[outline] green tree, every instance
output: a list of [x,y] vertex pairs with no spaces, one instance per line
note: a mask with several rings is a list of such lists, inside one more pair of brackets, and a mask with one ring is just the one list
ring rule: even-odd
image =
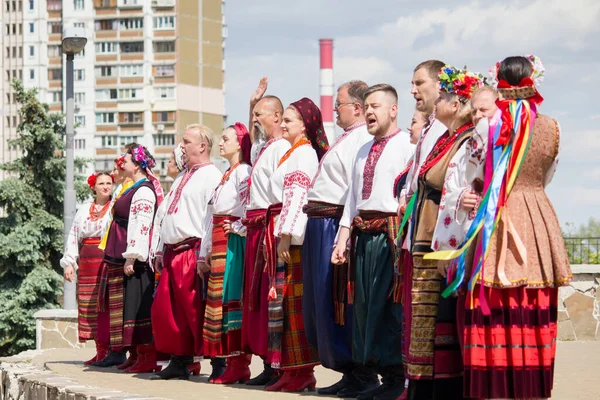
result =
[[[3,211],[0,221],[0,355],[9,355],[35,347],[35,322],[32,315],[39,310],[59,307],[62,293],[62,280],[59,262],[63,249],[63,197],[65,182],[66,162],[62,154],[65,131],[64,115],[51,114],[47,105],[38,102],[36,89],[25,91],[20,81],[14,81],[13,86],[17,101],[21,106],[19,112],[22,122],[18,128],[18,137],[8,143],[20,151],[22,157],[0,166],[6,172],[7,178],[0,182],[0,207]],[[78,178],[76,185],[80,201],[87,195],[82,179]],[[76,165],[83,165],[85,160],[76,160]]]

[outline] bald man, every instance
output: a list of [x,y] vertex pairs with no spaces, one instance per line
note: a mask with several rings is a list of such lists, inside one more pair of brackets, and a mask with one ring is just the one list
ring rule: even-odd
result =
[[268,345],[268,297],[269,281],[262,250],[265,227],[266,210],[271,204],[269,200],[269,181],[280,160],[291,146],[287,140],[283,140],[281,127],[283,108],[280,99],[274,96],[263,96],[267,88],[267,81],[265,77],[251,98],[251,126],[253,145],[260,141],[259,135],[263,134],[266,141],[260,148],[254,158],[250,179],[250,193],[243,223],[247,228],[244,276],[242,328],[242,345],[244,353],[259,355],[264,361],[264,372],[245,383],[248,385],[263,386],[274,380],[274,373],[267,359]]
[[[156,348],[159,352],[170,354],[171,360],[168,367],[149,379],[189,379],[190,371],[199,374],[199,365],[192,366],[195,357],[203,356],[203,326],[206,301],[202,299],[202,289],[207,281],[207,277],[197,264],[197,254],[205,234],[205,219],[212,190],[219,184],[222,174],[210,161],[210,155],[213,142],[213,133],[209,128],[199,124],[195,124],[187,127],[183,137],[182,145],[183,157],[187,165],[185,172],[179,174],[166,198],[167,210],[161,224],[158,249],[155,258],[155,267],[162,272],[156,292],[152,310],[152,322]],[[212,359],[213,370],[211,375],[220,376],[224,369],[223,359]]]

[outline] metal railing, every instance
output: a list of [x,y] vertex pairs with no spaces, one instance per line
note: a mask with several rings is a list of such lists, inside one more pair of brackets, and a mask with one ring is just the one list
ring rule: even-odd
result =
[[600,237],[564,237],[566,247],[569,258],[570,264],[600,264]]

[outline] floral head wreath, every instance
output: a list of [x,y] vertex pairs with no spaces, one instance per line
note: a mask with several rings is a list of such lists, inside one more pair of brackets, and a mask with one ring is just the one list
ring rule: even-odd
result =
[[[89,186],[92,191],[93,191],[97,181],[97,177],[100,175],[99,171],[98,173],[94,173],[90,175],[87,179],[88,186]],[[111,179],[114,184],[114,178],[112,174],[110,174]]]
[[115,161],[117,165],[120,170],[124,170],[125,155],[120,155]]
[[480,74],[476,74],[466,70],[466,66],[464,69],[458,69],[449,65],[445,65],[440,71],[438,75],[440,82],[440,89],[446,92],[457,95],[460,101],[464,103],[470,99],[474,91],[483,85],[483,78]]
[[155,165],[155,161],[152,158],[148,157],[145,151],[147,149],[143,146],[141,145],[134,149],[133,148],[132,156],[134,160],[138,163],[142,169],[146,169],[148,168],[152,169]]
[[530,61],[532,65],[532,72],[531,76],[522,80],[519,84],[514,86],[503,80],[498,80],[498,72],[502,61],[497,62],[494,66],[490,68],[489,77],[485,82],[490,85],[496,87],[502,99],[507,100],[528,99],[532,99],[539,104],[544,100],[537,90],[537,88],[542,83],[544,78],[545,68],[540,58],[534,55],[525,55],[524,57]]

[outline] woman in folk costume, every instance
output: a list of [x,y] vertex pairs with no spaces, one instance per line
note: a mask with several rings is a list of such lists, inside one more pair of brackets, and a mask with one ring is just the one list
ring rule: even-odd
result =
[[447,299],[439,297],[444,288],[444,278],[438,271],[437,262],[424,260],[423,256],[432,251],[434,230],[440,214],[444,213],[444,206],[441,202],[444,185],[450,170],[456,166],[465,151],[465,144],[473,133],[474,129],[471,118],[471,109],[469,101],[474,91],[483,84],[480,76],[446,65],[439,71],[440,94],[436,102],[436,119],[446,126],[447,130],[437,141],[418,172],[418,188],[412,214],[413,221],[411,239],[412,270],[404,283],[410,287],[410,295],[403,300],[406,322],[405,340],[406,344],[406,370],[410,381],[408,399],[462,399],[462,372],[463,368],[456,324],[456,298]]
[[543,99],[536,89],[544,70],[541,61],[535,56],[507,58],[492,69],[492,77],[497,81],[499,110],[490,123],[489,130],[473,135],[468,144],[466,177],[472,188],[480,194],[480,203],[472,210],[476,215],[460,250],[435,253],[432,257],[443,260],[457,259],[449,269],[450,285],[445,296],[464,286],[467,294],[461,303],[458,316],[463,323],[465,378],[464,397],[479,399],[497,398],[532,399],[550,398],[552,390],[557,330],[558,287],[567,285],[572,277],[559,223],[554,210],[544,191],[555,171],[559,146],[559,127],[556,120],[536,112]]
[[[152,341],[152,328],[150,320],[150,309],[152,304],[154,285],[154,273],[148,263],[150,244],[150,236],[156,208],[162,199],[162,190],[158,181],[150,170],[155,164],[154,158],[144,146],[135,144],[128,147],[123,166],[124,175],[133,181],[133,185],[123,193],[113,206],[113,219],[109,232],[105,251],[101,285],[99,293],[99,307],[103,310],[108,310],[110,314],[110,341],[111,351],[107,357],[92,365],[102,367],[119,365],[127,372],[149,372],[156,368],[156,354]],[[126,361],[125,354],[127,350],[131,350],[131,357]]]
[[250,377],[251,354],[242,354],[241,319],[242,309],[241,305],[245,240],[245,228],[242,224],[243,208],[248,196],[249,187],[251,142],[247,128],[240,122],[223,130],[219,145],[220,155],[228,161],[230,166],[213,192],[209,204],[207,236],[201,245],[199,262],[203,263],[209,274],[204,326],[204,355],[212,358],[219,357],[227,357],[227,367],[222,376],[208,380],[212,383],[227,384],[247,381]]
[[83,363],[89,365],[96,361],[104,358],[108,353],[108,344],[109,340],[108,331],[98,331],[98,318],[108,319],[108,314],[100,316],[98,312],[97,301],[101,270],[103,253],[98,247],[101,236],[110,220],[111,195],[113,186],[112,176],[107,171],[89,175],[87,182],[94,195],[94,202],[82,205],[74,219],[65,246],[65,250],[59,265],[64,268],[64,276],[67,281],[72,282],[77,270],[78,322],[78,336],[80,343],[92,339],[96,342],[96,355],[90,360]]
[[303,273],[301,259],[301,251],[307,219],[302,207],[307,204],[307,194],[313,178],[317,171],[319,161],[329,148],[322,122],[321,111],[309,98],[303,98],[289,106],[284,112],[282,126],[283,136],[292,146],[284,155],[270,181],[270,193],[272,204],[267,211],[267,227],[266,240],[267,268],[271,282],[269,293],[269,361],[273,367],[282,370],[283,374],[277,382],[267,387],[267,391],[278,391],[299,392],[307,389],[314,390],[316,383],[313,370],[319,359],[315,349],[309,344],[304,331],[302,312]]

